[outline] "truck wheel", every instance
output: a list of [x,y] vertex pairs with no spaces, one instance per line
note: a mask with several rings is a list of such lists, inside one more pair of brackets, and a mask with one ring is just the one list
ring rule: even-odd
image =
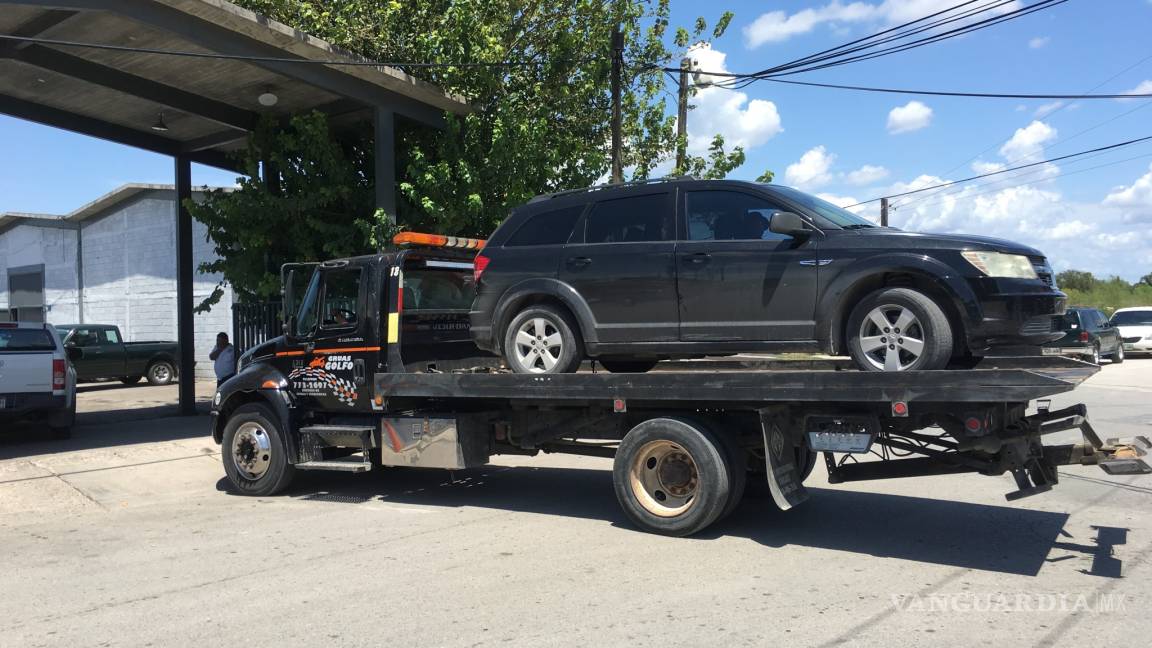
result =
[[657,365],[658,361],[654,360],[630,360],[608,359],[602,359],[597,361],[608,371],[612,373],[645,373],[651,370]]
[[175,374],[174,366],[169,361],[157,361],[148,366],[146,373],[147,381],[152,385],[167,385],[173,382]]
[[516,373],[575,373],[584,357],[584,351],[578,328],[569,315],[548,304],[540,304],[527,307],[512,319],[505,333],[504,354],[509,367]]
[[724,444],[703,426],[691,421],[673,418],[656,418],[640,423],[625,436],[616,453],[613,470],[613,482],[617,498],[628,517],[639,527],[650,532],[673,536],[688,536],[706,528],[720,517],[728,505],[732,481]]
[[885,288],[869,294],[852,310],[847,327],[849,352],[858,368],[869,371],[894,371],[940,369],[950,360],[953,344],[953,331],[941,308],[930,298],[918,291],[906,288]]
[[1111,364],[1120,364],[1124,362],[1125,356],[1125,352],[1122,343],[1117,346],[1116,351],[1110,356]]
[[281,431],[271,410],[263,404],[251,403],[238,407],[229,418],[222,436],[222,459],[227,477],[241,494],[259,496],[277,494],[289,486],[295,475],[295,467],[289,463]]
[[127,377],[123,377],[119,380],[125,385],[133,385],[139,383],[143,376],[128,376]]

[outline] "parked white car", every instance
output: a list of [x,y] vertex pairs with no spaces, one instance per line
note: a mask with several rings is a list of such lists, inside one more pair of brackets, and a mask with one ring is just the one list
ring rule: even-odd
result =
[[40,422],[46,426],[54,438],[66,438],[70,436],[75,417],[76,403],[76,376],[60,337],[54,327],[46,323],[0,323],[0,427],[6,428],[14,422]]
[[1128,353],[1152,353],[1152,307],[1133,307],[1119,309],[1115,311],[1111,319],[1111,324],[1119,329],[1124,349]]

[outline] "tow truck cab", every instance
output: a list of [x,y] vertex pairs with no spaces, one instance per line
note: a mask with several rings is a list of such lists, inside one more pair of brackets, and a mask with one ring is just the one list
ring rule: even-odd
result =
[[221,386],[214,399],[213,436],[219,442],[229,413],[245,403],[260,402],[274,408],[281,416],[283,424],[295,427],[308,422],[350,421],[358,416],[380,411],[383,403],[372,400],[371,380],[375,373],[434,372],[499,366],[499,358],[476,347],[469,333],[469,311],[474,294],[472,260],[479,242],[473,239],[454,239],[454,246],[424,247],[315,263],[290,264],[283,266],[284,334],[251,349],[240,358],[238,374]]

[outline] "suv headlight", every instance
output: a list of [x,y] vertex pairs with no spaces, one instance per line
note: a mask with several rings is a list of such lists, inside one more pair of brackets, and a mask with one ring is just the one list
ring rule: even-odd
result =
[[1038,277],[1028,256],[985,251],[963,251],[962,256],[981,272],[987,276],[994,277],[1036,279]]

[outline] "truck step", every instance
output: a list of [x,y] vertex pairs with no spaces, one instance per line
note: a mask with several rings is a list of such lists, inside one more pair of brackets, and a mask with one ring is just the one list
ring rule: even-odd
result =
[[352,460],[342,459],[340,460],[325,460],[304,462],[295,464],[295,468],[303,470],[324,470],[356,473],[367,472],[373,467],[371,463],[358,459]]
[[366,450],[373,447],[373,427],[363,425],[313,425],[300,428],[301,435],[304,445],[310,447],[319,447],[326,446],[359,448]]
[[313,425],[300,428],[301,433],[310,434],[320,434],[339,433],[354,434],[371,433],[374,428],[370,426],[360,425]]

